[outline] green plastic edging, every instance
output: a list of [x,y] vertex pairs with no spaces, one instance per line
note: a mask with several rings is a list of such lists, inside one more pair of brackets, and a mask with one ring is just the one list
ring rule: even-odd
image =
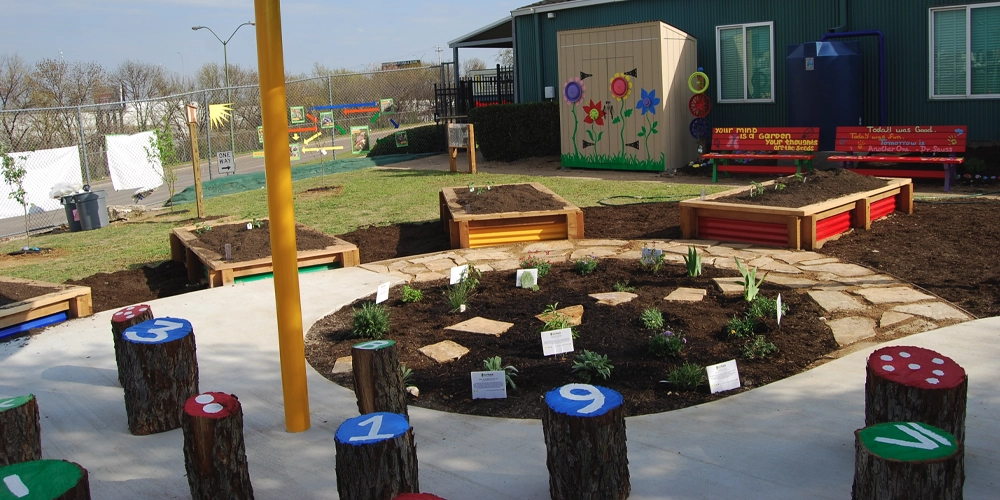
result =
[[[341,268],[343,266],[338,262],[330,264],[323,264],[298,268],[299,274],[304,274]],[[241,283],[250,282],[273,278],[273,272],[265,273],[240,277],[234,279],[234,283]]]
[[904,462],[915,462],[926,461],[944,458],[951,456],[956,452],[957,444],[955,437],[950,433],[939,428],[924,423],[906,422],[890,422],[871,426],[859,431],[859,437],[863,445],[873,454],[884,459],[894,460]]

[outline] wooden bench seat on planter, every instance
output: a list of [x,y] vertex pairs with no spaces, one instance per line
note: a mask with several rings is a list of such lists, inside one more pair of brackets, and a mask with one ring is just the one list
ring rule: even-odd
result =
[[[708,160],[712,167],[712,182],[718,182],[718,172],[777,174],[801,174],[803,169],[811,170],[813,157],[819,142],[819,129],[810,127],[778,128],[730,128],[714,128],[711,143],[712,152],[701,155],[702,160]],[[730,161],[745,160],[793,161],[795,165],[779,165],[775,164],[763,165],[730,164]]]
[[[836,127],[835,152],[852,154],[830,156],[827,160],[841,162],[845,168],[860,174],[885,177],[926,178],[944,178],[944,191],[949,192],[951,180],[956,176],[957,165],[964,162],[964,157],[956,157],[956,153],[964,153],[966,149],[967,126],[884,126]],[[871,162],[884,163],[929,164],[940,165],[943,169],[890,168],[870,167],[862,164]]]

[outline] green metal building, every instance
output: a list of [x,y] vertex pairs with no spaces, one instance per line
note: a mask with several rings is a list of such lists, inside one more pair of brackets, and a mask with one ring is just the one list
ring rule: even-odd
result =
[[553,87],[557,99],[563,82],[558,81],[556,33],[560,31],[660,20],[697,38],[698,64],[711,79],[709,94],[715,104],[709,118],[712,126],[737,127],[787,126],[785,58],[787,46],[818,41],[827,33],[880,32],[884,41],[885,117],[881,114],[879,38],[875,33],[836,39],[858,41],[862,57],[863,125],[934,125],[968,125],[969,142],[1000,142],[1000,1],[894,0],[598,0],[546,0],[512,11],[510,17],[449,43],[457,55],[459,47],[514,47],[518,103],[546,100],[545,87]]

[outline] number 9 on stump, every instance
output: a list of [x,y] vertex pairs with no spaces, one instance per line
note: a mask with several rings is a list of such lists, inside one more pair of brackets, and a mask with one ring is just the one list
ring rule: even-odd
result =
[[384,412],[378,412],[363,415],[346,420],[337,430],[335,436],[337,485],[340,498],[392,499],[398,494],[419,492],[418,477],[418,464],[412,430],[406,417],[400,414]]
[[623,400],[619,393],[608,388],[586,384],[569,384],[546,393],[546,405],[542,421],[546,446],[551,498],[556,499],[626,499],[630,492]]

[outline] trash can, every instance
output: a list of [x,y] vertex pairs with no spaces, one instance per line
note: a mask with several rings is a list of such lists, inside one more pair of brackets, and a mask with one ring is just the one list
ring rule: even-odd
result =
[[64,208],[66,215],[68,227],[71,232],[81,231],[82,229],[78,210],[75,199],[75,195],[68,195],[60,198],[60,201]]
[[101,190],[89,192],[81,193],[74,196],[82,230],[88,230],[97,229],[108,225],[108,214],[106,204],[106,191]]

